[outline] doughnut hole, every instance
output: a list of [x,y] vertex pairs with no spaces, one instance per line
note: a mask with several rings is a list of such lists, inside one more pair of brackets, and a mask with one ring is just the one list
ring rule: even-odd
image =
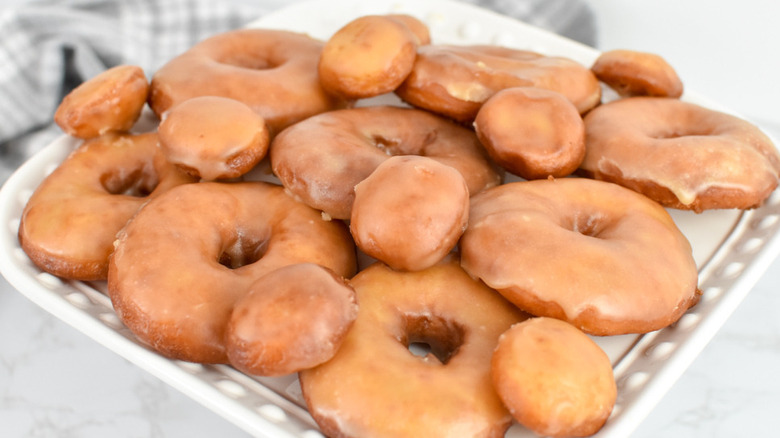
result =
[[147,197],[154,191],[158,184],[159,180],[153,171],[149,171],[143,168],[138,168],[127,171],[120,169],[113,169],[102,175],[99,179],[101,185],[109,195],[124,195],[134,197]]
[[581,331],[566,322],[551,318],[537,317],[516,324],[502,335],[491,361],[491,376],[498,395],[516,420],[540,436],[563,437],[592,435],[602,427],[610,415],[617,397],[617,388],[609,358],[600,347]]
[[416,57],[417,43],[420,39],[404,22],[396,18],[378,15],[369,15],[360,17],[350,22],[333,34],[324,47],[319,61],[318,70],[321,84],[325,90],[337,96],[349,99],[365,98],[375,96],[393,91],[404,81],[411,71]]
[[368,255],[384,262],[397,270],[419,271],[432,266],[444,258],[453,249],[468,224],[469,192],[465,181],[460,173],[453,168],[426,157],[414,156],[394,156],[381,163],[373,173],[355,187],[355,199],[351,214],[350,229],[357,246]]
[[680,97],[683,92],[683,85],[675,70],[664,58],[655,54],[630,50],[610,50],[602,53],[596,60],[591,68],[596,77],[624,97],[631,96]]
[[141,67],[130,65],[120,65],[107,70],[84,82],[70,92],[63,100],[55,112],[54,121],[63,131],[72,136],[85,139],[93,138],[111,131],[128,131],[138,119],[146,102],[149,91],[149,84]]
[[218,258],[220,264],[230,269],[237,269],[259,261],[263,256],[267,250],[268,240],[263,238],[241,237],[239,234],[225,245]]
[[533,87],[516,87],[500,91],[487,100],[477,113],[474,125],[478,137],[493,160],[507,171],[526,179],[535,179],[567,176],[577,169],[585,155],[585,132],[584,123],[576,107],[560,93]]
[[408,315],[403,315],[403,334],[400,338],[400,342],[406,346],[412,354],[420,357],[426,362],[446,365],[452,356],[457,353],[458,349],[463,343],[466,333],[464,327],[457,323],[436,315]]
[[248,294],[236,304],[226,330],[226,351],[232,365],[249,374],[267,376],[285,375],[316,366],[330,359],[339,348],[345,335],[357,317],[358,307],[354,290],[340,277],[328,269],[313,263],[292,264],[274,271],[257,280],[249,289]]
[[269,132],[264,119],[247,105],[234,99],[214,96],[204,96],[188,99],[170,109],[161,122],[159,128],[160,146],[167,159],[191,175],[207,180],[229,179],[239,177],[249,171],[266,155],[270,140]]

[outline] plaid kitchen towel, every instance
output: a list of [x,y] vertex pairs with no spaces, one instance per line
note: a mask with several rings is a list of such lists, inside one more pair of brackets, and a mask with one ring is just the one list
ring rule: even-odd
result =
[[[0,7],[0,182],[4,181],[14,169],[35,152],[62,133],[52,122],[53,114],[62,97],[85,78],[89,78],[109,67],[120,64],[140,65],[147,73],[154,71],[165,62],[207,36],[239,27],[269,12],[292,3],[287,0],[14,0],[11,7]],[[581,0],[463,0],[494,10],[591,45],[595,39],[595,27],[591,12]]]

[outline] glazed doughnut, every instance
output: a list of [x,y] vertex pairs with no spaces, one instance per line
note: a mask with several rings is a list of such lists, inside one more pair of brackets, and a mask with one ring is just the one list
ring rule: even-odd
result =
[[614,182],[642,193],[668,207],[693,210],[698,212],[709,209],[745,209],[759,206],[777,186],[780,169],[780,157],[771,140],[754,125],[737,117],[671,98],[635,97],[622,99],[600,106],[585,117],[587,153],[581,165],[582,174],[598,179]]
[[146,102],[149,90],[149,84],[143,71],[140,67],[132,65],[121,65],[109,69],[82,83],[65,96],[55,112],[54,121],[65,133],[78,138],[86,139],[95,137],[111,131],[128,131],[138,119]]
[[579,166],[585,154],[585,130],[582,118],[572,103],[559,93],[539,88],[525,87],[516,87],[501,90],[488,99],[478,111],[474,126],[478,137],[492,159],[509,172],[526,179],[534,179],[566,176],[574,172]]
[[[357,294],[360,307],[357,319],[335,356],[325,364],[298,373],[302,391],[310,413],[326,436],[341,437],[363,437],[502,436],[511,423],[511,417],[493,389],[490,374],[490,358],[501,334],[513,324],[527,317],[481,283],[468,276],[458,265],[457,258],[448,258],[428,270],[413,272],[395,271],[381,263],[374,264],[357,274],[351,282]],[[413,344],[430,345],[430,352],[423,356],[413,354],[408,348]]]
[[381,163],[372,174],[355,186],[355,198],[351,214],[350,229],[356,244],[364,253],[387,264],[394,269],[415,271],[430,267],[440,261],[453,249],[468,224],[469,192],[464,179],[457,170],[427,157],[413,156],[394,156]]
[[254,375],[275,376],[290,374],[318,365],[330,359],[339,348],[343,339],[357,316],[358,308],[354,290],[339,276],[322,266],[310,263],[300,263],[286,266],[275,270],[262,277],[250,286],[246,296],[237,303],[231,315],[226,331],[226,349],[230,363],[243,372]]
[[630,50],[613,50],[604,52],[599,56],[591,67],[591,69],[598,79],[608,85],[620,95],[625,97],[632,96],[679,97],[683,94],[683,85],[676,72],[666,60],[655,54]]
[[346,99],[356,99],[376,96],[395,90],[411,71],[416,57],[418,36],[402,21],[391,16],[375,15],[366,15],[351,21],[332,35],[323,48],[318,67],[320,80],[323,86],[328,92]]
[[436,44],[418,47],[418,55],[411,73],[394,92],[408,104],[435,112],[465,123],[472,123],[479,108],[491,95],[504,88],[530,86],[556,91],[562,94],[574,104],[581,114],[600,103],[601,93],[599,82],[589,69],[570,59],[559,57],[544,56],[533,52],[494,46],[457,46]]
[[113,250],[113,244],[117,233],[144,203],[177,185],[194,181],[167,161],[157,147],[157,135],[153,133],[137,135],[109,133],[85,142],[76,149],[48,176],[42,181],[28,201],[23,211],[18,235],[21,246],[33,262],[44,271],[64,278],[82,280],[99,280],[106,279],[109,255]]
[[344,106],[344,102],[326,93],[321,87],[317,72],[317,63],[324,43],[304,35],[286,31],[259,29],[242,29],[218,34],[204,40],[162,66],[152,77],[149,103],[154,112],[159,116],[176,104],[193,97],[208,95],[226,97],[244,102],[264,118],[272,134],[293,123],[315,114]]
[[523,310],[534,315],[563,319],[592,335],[611,335],[648,332],[668,326],[699,300],[700,293],[697,287],[698,275],[689,242],[661,206],[642,195],[614,184],[582,178],[565,178],[515,182],[496,187],[472,197],[469,224],[460,242],[462,265],[467,272],[485,282]]
[[167,357],[200,363],[222,363],[228,360],[225,345],[225,334],[233,309],[257,279],[281,267],[299,263],[317,263],[344,277],[353,276],[355,269],[354,245],[345,226],[337,221],[323,221],[320,213],[292,199],[282,187],[260,182],[231,183],[203,182],[181,186],[169,191],[147,203],[120,233],[109,263],[108,292],[117,315],[136,336]]
[[210,180],[236,178],[248,172],[265,156],[269,145],[269,133],[263,118],[242,102],[227,98],[215,96],[202,96],[189,99],[176,105],[166,113],[158,128],[161,148],[167,159],[195,177]]
[[272,141],[270,155],[273,172],[288,190],[305,203],[336,219],[349,219],[354,198],[354,187],[374,171],[378,165],[393,155],[417,155],[426,156],[457,169],[465,179],[471,195],[500,183],[502,176],[488,158],[473,131],[457,125],[445,119],[421,110],[388,106],[378,106],[339,110],[317,115],[290,127]]
[[497,393],[516,420],[539,436],[560,437],[581,437],[593,435],[601,429],[612,412],[617,396],[617,390],[611,363],[605,352],[592,340],[581,331],[570,324],[553,318],[537,317],[516,324],[501,336],[492,358],[491,374]]

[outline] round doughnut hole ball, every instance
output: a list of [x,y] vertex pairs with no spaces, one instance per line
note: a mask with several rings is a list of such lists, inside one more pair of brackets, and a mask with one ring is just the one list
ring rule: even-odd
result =
[[480,108],[474,124],[478,137],[493,160],[509,172],[526,179],[536,179],[567,176],[577,169],[585,154],[585,136],[584,123],[576,107],[560,93],[533,87],[518,87],[505,89],[495,94]]
[[349,99],[367,98],[393,91],[404,81],[411,71],[416,57],[419,37],[405,22],[390,16],[376,15],[366,15],[353,20],[337,31],[325,44],[318,65],[318,72],[322,86],[332,94]]
[[161,148],[169,161],[175,164],[192,175],[207,180],[229,179],[238,177],[249,171],[266,155],[270,141],[269,132],[263,117],[255,112],[246,104],[230,98],[211,96],[202,96],[186,100],[171,108],[164,116],[158,129]]
[[569,323],[553,318],[537,317],[516,324],[502,335],[492,357],[491,376],[498,395],[513,416],[518,422],[541,436],[562,437],[589,436],[600,430],[612,412],[617,396],[617,390],[610,359],[597,344],[581,331]]
[[469,196],[468,188],[461,174],[453,168],[426,157],[416,156],[394,156],[384,162],[368,177],[355,187],[355,198],[351,216],[350,229],[357,245],[363,252],[398,270],[418,271],[432,266],[445,257],[455,245],[468,224]]
[[87,80],[71,91],[58,106],[54,116],[55,123],[66,133],[72,136],[84,139],[93,138],[114,131],[126,131],[133,127],[146,103],[149,90],[149,84],[141,67],[133,65],[120,65],[111,68]]
[[321,364],[334,356],[357,316],[358,306],[354,290],[344,279],[329,269],[313,263],[291,264],[271,272],[254,282],[248,292],[237,304],[232,313],[226,332],[226,348],[231,364],[250,374],[268,376],[286,375]]

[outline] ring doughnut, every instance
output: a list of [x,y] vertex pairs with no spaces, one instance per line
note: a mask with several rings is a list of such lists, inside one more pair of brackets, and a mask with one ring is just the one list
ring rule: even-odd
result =
[[711,209],[745,209],[759,206],[777,186],[780,173],[780,155],[770,139],[754,125],[737,117],[671,98],[633,97],[610,102],[593,110],[585,117],[586,137],[586,154],[581,165],[581,173],[594,178],[614,182],[644,194],[667,207],[700,211]]
[[355,186],[355,197],[349,226],[356,245],[366,254],[385,263],[397,270],[421,270],[432,266],[441,260],[453,249],[468,224],[469,198],[468,188],[462,175],[453,168],[426,157],[414,156],[393,156],[382,163],[368,177]]
[[587,67],[567,58],[546,56],[533,52],[494,46],[457,46],[438,44],[418,47],[418,56],[408,78],[394,91],[400,98],[411,105],[437,113],[465,123],[472,123],[480,107],[488,98],[501,89],[513,87],[537,87],[559,92],[572,102],[581,114],[599,104],[601,97],[600,85],[594,74]]
[[582,178],[514,182],[493,188],[472,197],[469,224],[460,242],[461,262],[465,270],[499,292],[529,314],[563,319],[592,335],[610,335],[648,332],[668,326],[699,300],[698,273],[689,242],[679,230],[667,212],[660,205],[637,193],[614,184]]
[[528,319],[513,326],[501,335],[491,361],[491,376],[497,392],[505,405],[516,420],[539,436],[554,437],[581,437],[593,435],[601,429],[612,412],[617,396],[617,390],[611,362],[605,352],[592,340],[581,331],[570,324],[553,318],[538,317]]
[[[459,266],[456,258],[449,258],[432,268],[415,272],[395,271],[378,262],[360,272],[351,280],[360,304],[358,316],[336,355],[326,363],[299,373],[302,392],[310,413],[326,436],[361,437],[502,436],[511,423],[511,417],[493,389],[490,374],[490,358],[501,334],[511,326],[527,317],[491,290],[467,275]],[[430,345],[430,352],[420,358],[408,350],[411,344]]]
[[230,183],[204,182],[177,187],[147,203],[120,233],[109,264],[108,292],[118,316],[135,335],[167,357],[201,363],[222,363],[228,360],[225,345],[225,334],[233,309],[257,279],[281,267],[299,263],[317,263],[344,277],[352,276],[356,268],[354,245],[345,226],[337,221],[324,221],[318,212],[292,199],[282,187],[260,182]]
[[152,77],[149,102],[153,111],[162,118],[163,113],[176,104],[193,97],[208,95],[226,97],[244,102],[264,118],[272,134],[277,133],[286,126],[315,114],[344,106],[344,102],[326,93],[321,87],[317,72],[317,63],[324,43],[304,35],[286,31],[262,29],[242,29],[221,33],[204,40],[162,66]]
[[346,99],[356,99],[376,96],[395,90],[412,70],[416,56],[418,36],[402,21],[391,16],[377,15],[365,15],[351,21],[332,35],[323,48],[318,67],[321,84],[328,92]]
[[65,96],[55,112],[54,121],[65,133],[78,138],[86,139],[95,137],[111,131],[128,131],[139,118],[149,93],[149,83],[142,69],[133,65],[120,65],[109,69],[82,83]]
[[526,179],[534,179],[566,176],[576,171],[585,155],[585,130],[582,118],[574,105],[559,93],[539,88],[525,87],[517,87],[501,90],[488,99],[478,111],[474,126],[478,137],[493,161],[509,172]]
[[305,203],[336,219],[350,219],[354,197],[354,187],[374,171],[378,165],[393,155],[419,155],[429,157],[458,170],[465,179],[471,195],[500,183],[502,176],[488,159],[474,132],[445,119],[421,110],[388,106],[374,106],[340,110],[319,114],[292,126],[278,135],[271,143],[270,156],[273,172],[288,190]]
[[263,118],[242,102],[227,98],[215,96],[200,96],[182,102],[169,110],[159,125],[160,146],[167,159],[195,177],[210,180],[236,178],[250,171],[266,154],[270,142],[268,129]]
[[591,67],[591,69],[598,79],[608,85],[621,96],[647,96],[679,98],[683,92],[683,85],[675,70],[668,63],[665,59],[655,54],[630,50],[618,50],[602,52]]
[[38,187],[28,201],[23,211],[18,235],[21,246],[33,262],[45,271],[64,278],[90,281],[106,279],[109,258],[117,233],[144,203],[173,187],[194,181],[167,161],[157,147],[158,139],[155,133],[137,135],[109,133],[86,141],[71,153]]

